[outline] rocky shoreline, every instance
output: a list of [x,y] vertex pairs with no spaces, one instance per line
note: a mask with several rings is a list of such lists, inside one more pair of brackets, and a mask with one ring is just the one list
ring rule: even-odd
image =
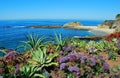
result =
[[104,38],[106,36],[87,36],[83,37],[79,36],[75,36],[72,38],[76,38],[82,40],[99,40]]
[[28,26],[25,28],[69,28],[74,29],[85,30],[90,32],[94,34],[96,36],[89,36],[81,37],[77,36],[76,38],[77,38],[81,39],[79,38],[84,39],[93,39],[91,40],[101,39],[106,36],[116,31],[115,30],[115,29],[101,28],[100,28],[97,26],[84,26],[78,22],[71,22],[66,24],[65,23],[62,27],[62,25],[50,26]]
[[65,28],[71,28],[83,30],[86,30],[92,33],[96,36],[99,37],[103,37],[115,32],[115,29],[111,29],[104,27],[105,28],[101,28],[98,26],[84,26],[81,24],[77,22],[70,22],[72,23],[68,23],[63,26]]
[[[83,25],[79,22],[70,22],[63,25],[48,26],[28,26],[25,28],[70,28],[75,29],[86,30],[94,34],[96,36],[92,37],[94,36],[85,37],[82,39],[86,38],[84,39],[89,38],[87,39],[93,38],[97,38],[95,39],[100,38],[102,38],[108,35],[117,31],[120,31],[120,14],[117,15],[115,20],[104,20],[106,21],[102,24],[97,25],[99,26],[85,26]],[[80,38],[82,37],[77,37]]]

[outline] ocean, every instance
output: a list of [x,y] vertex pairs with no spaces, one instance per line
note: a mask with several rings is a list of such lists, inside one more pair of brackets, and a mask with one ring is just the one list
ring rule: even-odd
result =
[[11,48],[15,49],[17,46],[21,45],[20,41],[22,41],[26,40],[26,35],[28,35],[28,33],[33,33],[39,35],[39,37],[43,36],[47,36],[49,41],[50,37],[54,36],[56,32],[57,34],[62,33],[63,38],[67,37],[71,38],[75,36],[93,36],[94,34],[89,32],[85,30],[70,29],[64,28],[49,28],[51,29],[47,28],[24,28],[27,26],[39,26],[37,25],[44,26],[50,26],[61,25],[61,26],[65,24],[65,23],[72,22],[76,22],[76,21],[81,23],[86,26],[98,26],[96,25],[100,24],[104,22],[101,20],[62,20],[58,19],[60,20],[54,20],[56,19],[52,20],[44,19],[45,20],[40,19],[42,20],[0,20],[0,47],[5,47],[6,49]]

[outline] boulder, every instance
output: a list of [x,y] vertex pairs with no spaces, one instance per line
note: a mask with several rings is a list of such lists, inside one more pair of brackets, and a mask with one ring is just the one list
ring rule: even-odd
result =
[[102,28],[109,29],[111,27],[109,26],[104,24],[100,24],[99,23],[98,28]]
[[82,24],[78,22],[69,22],[71,23],[67,23],[62,26],[64,27],[68,27],[72,28],[82,26]]

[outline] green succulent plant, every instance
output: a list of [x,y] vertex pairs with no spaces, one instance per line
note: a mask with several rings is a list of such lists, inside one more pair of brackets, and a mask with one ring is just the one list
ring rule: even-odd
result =
[[95,47],[96,46],[95,43],[96,45],[95,41],[91,41],[87,43],[89,44],[86,45],[86,48]]
[[62,39],[62,34],[61,33],[57,35],[55,32],[55,39],[54,40],[57,45],[56,50],[63,48],[61,47],[65,45],[65,40]]
[[76,39],[71,39],[71,43],[72,42],[74,46],[77,46],[81,48],[85,48],[86,42],[87,41]]
[[37,70],[40,70],[44,67],[48,67],[54,65],[55,65],[55,66],[59,64],[56,62],[52,62],[53,59],[58,56],[58,53],[55,53],[47,55],[46,50],[46,48],[43,48],[43,50],[39,48],[37,49],[39,50],[33,51],[31,52],[33,57],[29,62],[31,63],[35,63],[33,64],[36,68],[37,66]]
[[120,63],[118,66],[118,70],[120,70]]
[[80,41],[78,46],[82,48],[85,48],[86,42],[87,41],[82,41],[84,40]]
[[96,47],[99,51],[103,51],[110,52],[108,51],[116,52],[117,50],[117,45],[116,47],[114,42],[110,42],[103,40],[100,41],[96,43]]
[[26,65],[21,68],[21,72],[19,74],[20,77],[29,78],[37,78],[35,77],[40,78],[45,78],[45,76],[39,73],[38,72],[34,66],[30,65]]
[[20,41],[25,45],[21,46],[18,46],[17,49],[22,48],[24,48],[25,52],[29,47],[29,49],[34,50],[36,50],[42,46],[44,46],[43,42],[45,38],[44,36],[40,38],[39,39],[38,35],[34,35],[30,34],[27,36],[27,41]]
[[112,52],[107,53],[112,56],[109,57],[111,58],[110,59],[114,60],[113,61],[117,59],[116,55]]
[[96,42],[96,48],[100,51],[104,51],[105,49],[104,50],[105,45],[103,40],[100,40],[102,41]]
[[113,73],[117,73],[118,71],[116,68],[112,68],[112,71]]

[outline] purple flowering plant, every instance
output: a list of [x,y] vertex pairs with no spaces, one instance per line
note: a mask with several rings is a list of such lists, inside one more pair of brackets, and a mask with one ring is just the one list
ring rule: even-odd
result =
[[[60,65],[60,69],[67,73],[68,72],[72,73],[72,74],[77,77],[86,77],[89,75],[90,76],[91,76],[95,75],[99,73],[99,74],[103,73],[107,73],[105,72],[109,73],[110,69],[110,67],[105,61],[103,56],[94,56],[96,55],[89,57],[87,56],[79,52],[80,53],[71,52],[69,53],[65,56],[60,59],[59,61]],[[76,75],[73,74],[74,72]],[[87,74],[88,72],[88,75]]]
[[64,51],[71,52],[74,48],[74,46],[72,45],[68,46],[66,46],[62,47],[63,52]]

